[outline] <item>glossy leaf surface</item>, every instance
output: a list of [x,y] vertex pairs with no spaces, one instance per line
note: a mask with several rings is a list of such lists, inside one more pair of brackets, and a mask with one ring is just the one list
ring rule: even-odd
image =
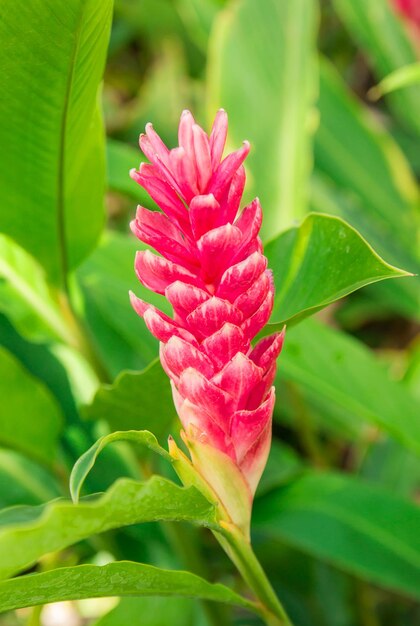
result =
[[39,260],[54,283],[64,283],[67,272],[75,267],[94,247],[104,222],[103,201],[105,178],[103,127],[97,103],[98,89],[102,76],[112,14],[112,0],[77,0],[69,3],[62,0],[47,5],[41,0],[30,2],[7,0],[2,5],[0,32],[2,47],[0,62],[3,95],[0,105],[0,143],[8,149],[2,151],[0,173],[0,196],[1,202],[0,229],[12,237]]
[[83,539],[112,528],[158,520],[188,521],[207,526],[214,525],[213,506],[194,487],[182,488],[163,478],[154,476],[148,482],[142,483],[127,479],[120,479],[103,495],[82,501],[76,505],[67,500],[56,500],[43,507],[18,507],[6,510],[0,514],[0,551],[2,558],[0,565],[0,578],[7,578],[34,563],[46,553],[64,548]]
[[0,611],[8,610],[59,601],[119,595],[120,596],[175,596],[194,597],[255,609],[253,604],[221,584],[213,584],[190,572],[165,570],[148,565],[126,561],[121,561],[102,566],[86,565],[68,567],[0,582]]
[[270,322],[265,332],[269,332],[274,326],[280,328],[285,323],[294,323],[319,310],[351,292],[371,283],[388,278],[404,276],[405,272],[391,266],[378,256],[366,241],[354,229],[341,219],[324,215],[310,214],[299,227],[291,228],[267,244],[265,251],[270,267],[273,271],[276,289],[275,302]]

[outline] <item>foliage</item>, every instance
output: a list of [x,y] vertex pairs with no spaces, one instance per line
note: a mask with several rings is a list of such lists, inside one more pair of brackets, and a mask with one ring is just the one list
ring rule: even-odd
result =
[[[419,619],[420,515],[416,501],[420,478],[419,353],[414,331],[419,317],[418,276],[419,272],[419,58],[414,25],[397,13],[391,0],[259,0],[116,0],[3,1],[1,10],[0,189],[0,611],[90,597],[130,596],[102,617],[97,610],[90,624],[136,623],[140,614],[149,626],[171,623],[207,626],[262,622],[268,615],[250,599],[243,559],[255,558],[227,534],[219,513],[190,477],[190,486],[179,486],[174,469],[184,477],[179,429],[167,379],[158,361],[158,344],[129,306],[128,289],[144,296],[132,269],[138,244],[127,232],[137,202],[154,210],[155,204],[127,175],[144,158],[137,146],[137,137],[149,120],[171,146],[181,108],[191,108],[204,126],[222,105],[230,116],[229,148],[251,139],[247,189],[249,199],[259,194],[264,210],[263,237],[277,292],[273,313],[264,335],[287,324],[285,347],[279,359],[272,452],[254,504],[252,527],[256,553],[295,625],[357,626],[361,624],[405,626]],[[44,623],[35,609],[27,622],[19,612],[0,615],[0,625]],[[244,580],[232,569],[208,529],[224,542]],[[178,465],[165,449],[168,435],[180,455]],[[163,298],[148,293],[148,299],[165,311]],[[144,595],[160,596],[157,605]]]

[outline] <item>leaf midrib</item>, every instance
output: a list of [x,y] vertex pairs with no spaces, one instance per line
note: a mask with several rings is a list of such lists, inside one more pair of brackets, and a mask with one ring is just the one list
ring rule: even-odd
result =
[[65,292],[69,293],[68,278],[67,276],[69,268],[65,218],[65,170],[67,129],[71,97],[74,80],[75,67],[79,49],[80,43],[83,20],[88,2],[88,0],[81,3],[80,12],[74,37],[74,42],[70,61],[65,93],[62,117],[60,127],[59,152],[57,184],[58,184],[57,195],[57,222],[59,246],[59,251],[61,271],[61,283]]

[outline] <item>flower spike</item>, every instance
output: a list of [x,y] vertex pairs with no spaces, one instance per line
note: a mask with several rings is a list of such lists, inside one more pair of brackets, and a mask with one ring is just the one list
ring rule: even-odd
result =
[[[149,289],[166,296],[173,308],[173,319],[132,295],[132,305],[161,343],[160,356],[163,367],[171,380],[175,405],[184,430],[182,436],[189,450],[193,465],[232,520],[247,534],[253,497],[268,456],[271,440],[271,423],[274,404],[274,380],[277,358],[283,345],[284,331],[263,339],[252,347],[252,341],[269,319],[273,307],[274,289],[272,277],[258,235],[262,220],[262,211],[258,198],[240,212],[240,204],[245,183],[244,161],[250,149],[249,143],[223,158],[227,132],[227,114],[221,109],[216,116],[210,136],[198,125],[189,110],[182,113],[178,131],[179,147],[169,150],[149,123],[139,145],[151,163],[130,172],[132,178],[148,191],[163,212],[152,212],[140,207],[131,225],[132,231],[141,241],[152,246],[160,256],[148,251],[138,253],[135,266],[138,278]],[[170,449],[180,458],[173,441]]]

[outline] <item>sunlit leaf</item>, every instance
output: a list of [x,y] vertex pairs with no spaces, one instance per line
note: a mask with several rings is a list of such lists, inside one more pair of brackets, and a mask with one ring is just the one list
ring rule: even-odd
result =
[[74,341],[70,328],[66,324],[60,309],[57,296],[48,284],[44,270],[32,256],[7,236],[0,234],[0,276],[3,280],[0,284],[0,309],[11,319],[22,335],[34,341],[59,340],[70,343]]
[[163,478],[154,476],[148,482],[142,483],[127,479],[120,479],[106,492],[102,495],[82,501],[76,505],[67,500],[58,500],[41,507],[17,507],[0,512],[0,552],[2,556],[0,564],[0,578],[6,578],[24,569],[38,560],[44,554],[64,548],[90,536],[113,528],[152,521],[187,521],[206,526],[213,526],[215,522],[213,506],[194,487],[182,488]]
[[0,228],[36,257],[55,283],[64,283],[67,272],[75,267],[94,247],[104,223],[103,201],[105,174],[103,129],[97,98],[104,65],[112,14],[112,0],[77,0],[70,2],[59,0],[47,4],[42,0],[5,0],[2,4],[2,18],[0,23],[2,92],[0,107],[0,143],[8,149],[2,150],[0,172]]
[[369,97],[374,100],[378,99],[382,96],[386,94],[402,88],[420,83],[420,61],[397,69],[384,78],[378,85],[370,89],[369,93]]
[[97,457],[105,446],[116,441],[129,441],[145,447],[153,451],[170,460],[171,458],[168,452],[159,445],[155,436],[151,433],[145,430],[141,431],[130,430],[132,431],[117,431],[102,437],[85,452],[77,461],[72,471],[70,478],[70,490],[73,501],[77,503],[79,499],[80,491],[87,476],[95,463]]
[[287,230],[267,244],[265,251],[270,267],[273,271],[276,290],[274,306],[270,322],[265,332],[281,327],[286,323],[294,323],[321,309],[355,290],[371,283],[385,279],[406,276],[406,272],[391,266],[378,256],[370,246],[355,229],[341,219],[319,214],[310,214],[301,225]]
[[308,178],[311,162],[311,136],[315,127],[314,103],[317,90],[317,71],[315,49],[317,18],[316,3],[311,0],[263,0],[259,2],[252,0],[243,0],[227,6],[216,22],[210,45],[209,70],[209,118],[213,117],[217,108],[224,107],[230,116],[230,146],[239,147],[241,140],[250,139],[253,148],[247,162],[250,174],[247,185],[247,197],[260,196],[264,208],[263,237],[271,237],[292,224],[294,218],[304,216],[308,187]]
[[[409,280],[379,282],[369,288],[369,293],[375,296],[375,307],[380,310],[383,303],[388,311],[395,311],[405,316],[420,317],[419,294],[419,280],[420,264],[414,249],[400,239],[400,226],[397,212],[393,217],[379,214],[369,209],[367,204],[362,209],[362,200],[356,196],[352,190],[339,187],[330,180],[318,173],[312,178],[311,191],[311,210],[341,217],[357,228],[370,244],[380,255],[384,255],[388,262],[417,274]],[[411,219],[414,227],[416,219]]]

